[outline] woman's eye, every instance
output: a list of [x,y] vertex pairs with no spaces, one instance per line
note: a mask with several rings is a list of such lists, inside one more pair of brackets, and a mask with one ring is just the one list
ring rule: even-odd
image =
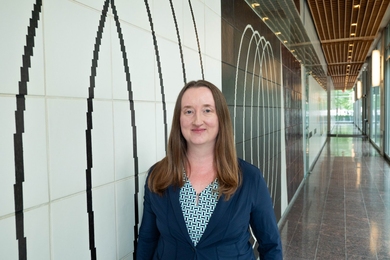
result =
[[205,113],[209,113],[213,111],[212,110],[207,108],[207,109],[204,110]]
[[185,110],[184,113],[187,114],[192,114],[194,112],[191,110]]

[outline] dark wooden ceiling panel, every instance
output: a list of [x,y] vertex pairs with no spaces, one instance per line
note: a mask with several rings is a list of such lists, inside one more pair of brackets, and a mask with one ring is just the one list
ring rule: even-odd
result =
[[321,44],[328,67],[328,76],[331,76],[335,89],[340,90],[344,90],[353,88],[355,82],[369,53],[371,46],[377,35],[383,18],[389,5],[390,0],[307,0]]

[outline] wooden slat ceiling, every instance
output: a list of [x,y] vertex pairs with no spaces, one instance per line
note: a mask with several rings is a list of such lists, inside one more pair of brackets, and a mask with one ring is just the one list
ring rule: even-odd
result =
[[370,49],[375,39],[389,4],[390,0],[308,0],[308,3],[328,67],[328,74],[332,79],[335,90],[347,90],[352,88],[367,57],[370,56]]

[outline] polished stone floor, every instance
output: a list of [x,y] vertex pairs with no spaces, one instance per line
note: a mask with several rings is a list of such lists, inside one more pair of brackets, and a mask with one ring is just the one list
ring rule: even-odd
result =
[[[321,259],[390,259],[390,164],[384,160],[367,139],[359,137],[330,137],[312,171],[307,177],[306,181],[280,226],[285,260]],[[350,127],[348,131],[356,131]]]

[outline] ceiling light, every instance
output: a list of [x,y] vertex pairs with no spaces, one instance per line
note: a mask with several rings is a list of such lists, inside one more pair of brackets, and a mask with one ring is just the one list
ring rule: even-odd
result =
[[289,41],[284,40],[286,41],[283,41],[284,45],[285,44]]
[[277,32],[274,34],[279,35],[281,34],[281,32]]
[[351,26],[357,26],[357,23],[352,23]]
[[360,99],[362,96],[362,83],[359,79],[357,82],[357,99]]
[[360,6],[360,4],[356,4],[355,6],[354,4],[354,8],[359,8]]
[[355,33],[351,33],[350,36],[355,36],[356,34]]
[[260,7],[259,6],[261,5],[258,3],[253,3],[251,4],[252,8]]
[[262,20],[265,21],[269,19],[268,17],[263,17]]
[[372,86],[375,87],[380,85],[380,51],[378,50],[373,50],[371,59],[372,61]]

